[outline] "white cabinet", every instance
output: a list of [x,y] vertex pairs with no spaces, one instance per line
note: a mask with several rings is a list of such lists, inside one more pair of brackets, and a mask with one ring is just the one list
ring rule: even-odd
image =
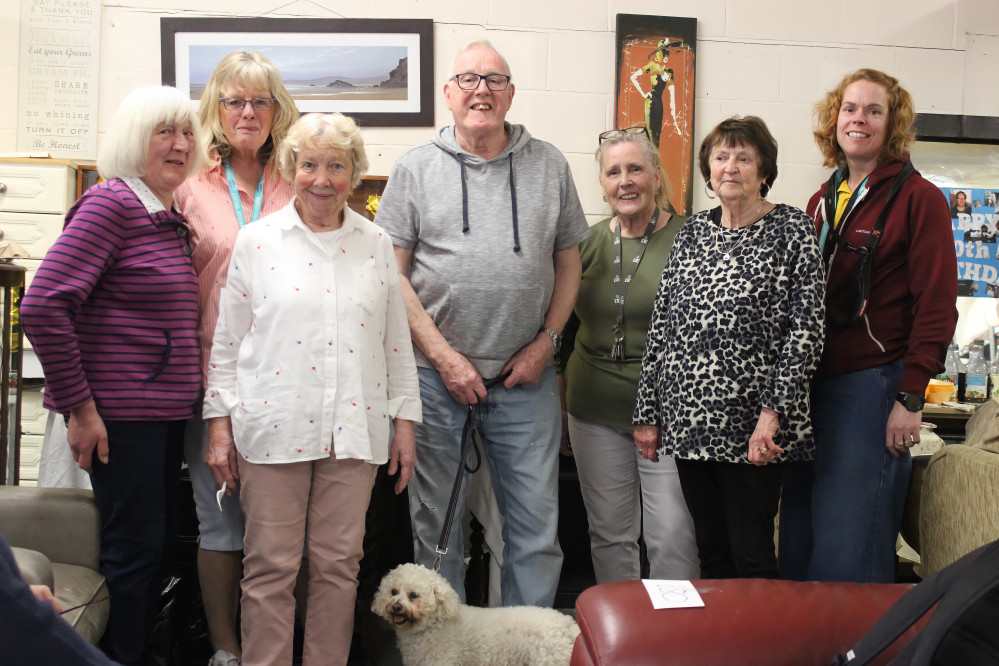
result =
[[[67,160],[14,158],[6,159],[0,158],[0,229],[4,234],[4,239],[18,243],[30,253],[30,258],[19,259],[15,262],[27,268],[25,279],[27,287],[48,250],[61,233],[66,213],[76,199],[77,175],[76,164]],[[41,407],[41,389],[24,389],[21,395],[20,482],[24,485],[34,485],[37,479],[47,412]],[[22,378],[42,378],[42,369],[26,337],[22,359]]]
[[[30,258],[16,260],[27,269],[25,287],[29,285],[46,252],[62,231],[65,214],[76,199],[77,165],[69,160],[46,159],[10,158],[0,160],[0,228],[4,233],[4,239],[17,242],[30,252]],[[26,338],[22,375],[28,378],[42,378],[41,368],[31,348],[30,342]]]

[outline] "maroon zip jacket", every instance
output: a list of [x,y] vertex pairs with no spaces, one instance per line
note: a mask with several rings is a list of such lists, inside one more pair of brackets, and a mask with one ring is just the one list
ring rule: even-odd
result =
[[[943,370],[943,361],[954,332],[958,315],[956,308],[957,266],[949,206],[941,191],[917,173],[907,179],[889,207],[882,238],[877,248],[872,268],[868,310],[864,318],[845,329],[828,324],[824,352],[815,378],[838,375],[874,367],[902,358],[903,370],[899,391],[923,395],[929,379]],[[842,222],[840,231],[852,246],[861,247],[866,244],[902,162],[890,161],[879,165],[868,177],[869,190]],[[861,255],[838,248],[827,271],[827,308],[854,278]],[[823,199],[826,188],[825,183],[810,199],[807,209],[820,233],[824,212]]]

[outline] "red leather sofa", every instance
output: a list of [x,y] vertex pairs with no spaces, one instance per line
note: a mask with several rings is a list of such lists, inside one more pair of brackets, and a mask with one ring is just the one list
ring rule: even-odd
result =
[[[756,579],[693,580],[705,607],[655,610],[641,581],[609,583],[587,589],[576,600],[576,618],[581,630],[572,655],[571,666],[673,665],[806,666],[827,666],[834,655],[848,651],[866,632],[912,585],[887,585],[803,582]],[[907,631],[881,657],[880,663],[888,663],[929,619],[925,619]]]

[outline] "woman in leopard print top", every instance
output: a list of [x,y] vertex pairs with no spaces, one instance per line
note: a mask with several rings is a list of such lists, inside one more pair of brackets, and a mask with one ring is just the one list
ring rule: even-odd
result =
[[777,176],[777,145],[762,119],[750,116],[725,120],[708,135],[700,149],[700,167],[709,189],[717,193],[721,207],[695,214],[678,234],[660,286],[648,336],[634,419],[636,445],[650,460],[660,453],[675,456],[686,502],[694,521],[703,578],[776,577],[777,571],[772,532],[786,462],[812,460],[814,448],[809,412],[809,383],[822,353],[825,279],[811,219],[796,207],[768,202],[765,197]]

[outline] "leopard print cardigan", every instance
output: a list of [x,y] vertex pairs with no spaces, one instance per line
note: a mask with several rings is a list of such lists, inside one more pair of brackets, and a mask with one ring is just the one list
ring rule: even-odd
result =
[[809,412],[809,385],[821,355],[824,332],[824,273],[812,221],[802,210],[781,203],[761,219],[742,229],[728,230],[720,225],[720,208],[698,213],[679,231],[660,285],[648,335],[634,418],[636,424],[659,425],[662,435],[659,453],[683,459],[748,463],[748,444],[763,406],[780,413],[780,424],[773,441],[786,451],[774,460],[780,462],[814,459],[814,443]]

